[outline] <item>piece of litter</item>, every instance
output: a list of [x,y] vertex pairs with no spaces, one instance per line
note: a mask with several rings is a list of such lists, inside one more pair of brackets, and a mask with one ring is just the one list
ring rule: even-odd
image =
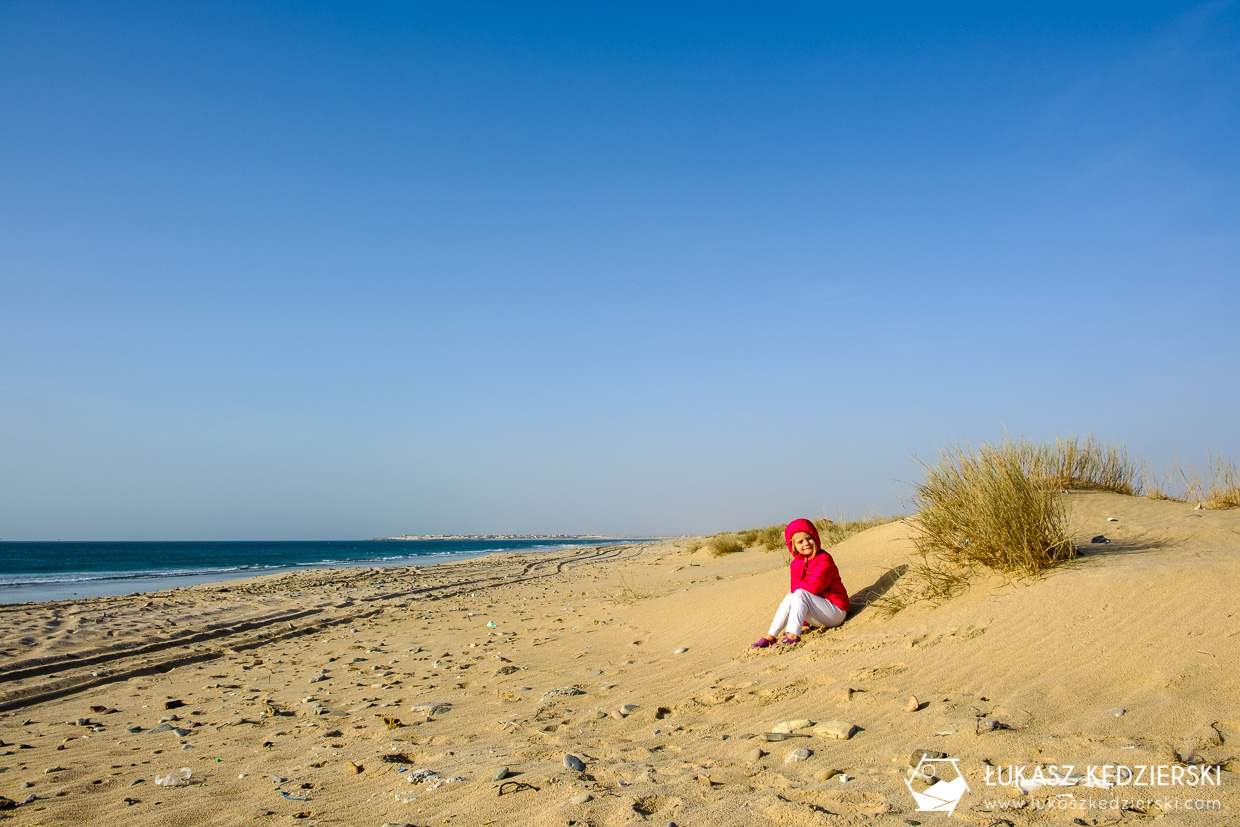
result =
[[187,784],[192,775],[191,769],[187,767],[183,767],[176,773],[170,772],[165,776],[156,775],[153,782],[158,786],[165,786],[170,787],[181,786]]
[[288,795],[285,791],[281,790],[280,793],[282,797],[286,799],[292,801],[296,801],[307,802],[311,799],[307,798],[301,798],[295,797]]

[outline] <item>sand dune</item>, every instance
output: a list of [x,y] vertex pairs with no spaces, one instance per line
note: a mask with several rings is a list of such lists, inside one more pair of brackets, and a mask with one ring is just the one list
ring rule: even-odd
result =
[[[968,784],[951,818],[968,824],[1127,823],[1165,815],[1168,823],[1235,824],[1240,806],[1233,761],[1240,750],[1240,616],[1240,512],[1197,511],[1186,505],[1091,492],[1068,494],[1082,559],[1034,582],[984,582],[942,607],[916,605],[891,618],[864,607],[838,629],[812,632],[797,646],[750,652],[787,585],[783,556],[752,550],[714,559],[671,542],[539,555],[506,555],[426,568],[313,572],[144,595],[2,608],[0,631],[0,794],[24,805],[0,812],[15,824],[235,825],[240,824],[790,824],[947,823],[945,813],[919,812],[906,784],[915,750],[947,754]],[[1219,778],[1218,786],[1041,787],[1029,793],[985,781],[1013,767],[1049,772],[1049,767],[1190,767]],[[908,560],[910,527],[893,522],[832,548],[851,593],[861,593]],[[816,735],[766,742],[760,734],[796,720],[847,724],[848,740]],[[1036,809],[1059,794],[1096,808]],[[1112,800],[1143,799],[1136,810],[1097,809]],[[1207,813],[1173,808],[1198,799],[1218,803]],[[952,782],[949,766],[939,759],[939,781]],[[584,763],[584,771],[565,766],[569,754]]]

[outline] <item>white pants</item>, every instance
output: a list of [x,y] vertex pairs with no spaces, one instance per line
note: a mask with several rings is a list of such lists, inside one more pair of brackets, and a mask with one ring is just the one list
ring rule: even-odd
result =
[[846,613],[826,599],[803,589],[787,594],[777,610],[769,631],[771,637],[777,636],[781,628],[789,635],[800,635],[803,622],[812,626],[829,628],[838,626],[844,622]]

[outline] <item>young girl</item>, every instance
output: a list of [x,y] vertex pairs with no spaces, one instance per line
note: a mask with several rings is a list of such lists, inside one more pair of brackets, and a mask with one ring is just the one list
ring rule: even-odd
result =
[[[789,523],[785,530],[785,541],[793,557],[790,567],[791,588],[777,610],[768,634],[751,644],[751,649],[799,642],[803,623],[829,628],[843,624],[849,607],[849,598],[837,568],[830,554],[822,550],[818,531],[810,520],[796,519]],[[785,634],[779,643],[774,643],[781,627]]]

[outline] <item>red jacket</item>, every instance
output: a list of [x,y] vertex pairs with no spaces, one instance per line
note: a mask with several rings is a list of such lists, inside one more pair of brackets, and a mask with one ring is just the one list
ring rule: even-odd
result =
[[838,568],[830,554],[821,549],[811,558],[807,559],[795,554],[790,565],[790,593],[802,589],[825,598],[844,612],[848,611],[850,604],[848,595],[841,578]]

